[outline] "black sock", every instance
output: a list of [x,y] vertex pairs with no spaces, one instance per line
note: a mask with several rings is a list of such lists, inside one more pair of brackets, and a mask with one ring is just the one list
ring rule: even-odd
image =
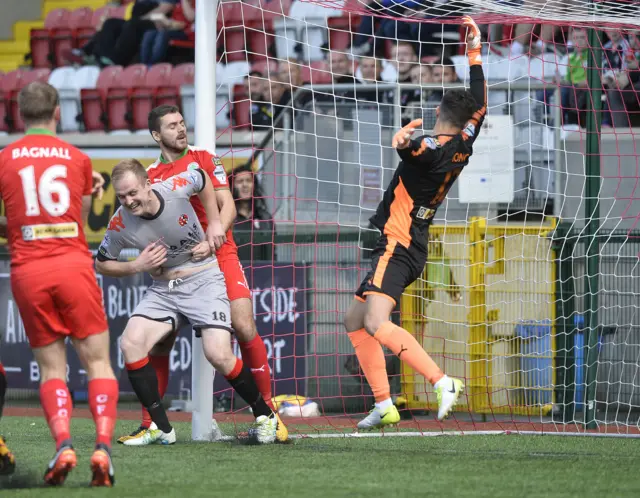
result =
[[7,382],[5,374],[4,369],[0,363],[0,419],[2,416],[4,403],[5,401],[5,395],[7,387]]
[[239,375],[232,379],[227,379],[230,384],[242,399],[250,405],[253,411],[254,416],[258,417],[263,415],[267,416],[271,416],[273,412],[265,402],[249,370],[245,367],[243,367]]
[[151,364],[147,363],[143,367],[133,370],[127,370],[130,382],[140,402],[149,412],[153,421],[159,429],[166,433],[171,432],[172,428],[169,422],[159,394],[157,376],[155,370]]

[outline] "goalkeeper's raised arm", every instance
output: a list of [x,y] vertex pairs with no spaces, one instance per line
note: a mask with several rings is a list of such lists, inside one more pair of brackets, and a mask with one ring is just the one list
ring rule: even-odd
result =
[[468,124],[472,124],[476,130],[471,139],[475,139],[479,127],[482,123],[486,112],[487,98],[486,82],[483,73],[481,57],[481,35],[478,27],[471,17],[463,16],[463,24],[468,28],[467,37],[467,53],[470,69],[470,92],[473,96],[476,102],[476,108],[474,113],[470,119]]
[[395,134],[392,141],[392,146],[397,149],[401,159],[410,163],[429,164],[440,162],[444,159],[442,152],[443,146],[455,137],[462,138],[462,147],[470,149],[464,153],[472,154],[471,147],[476,138],[485,116],[487,99],[486,94],[486,86],[481,61],[481,37],[479,28],[471,17],[465,16],[462,23],[468,28],[467,39],[467,51],[470,68],[470,86],[469,90],[456,88],[447,90],[444,94],[440,104],[436,110],[437,118],[431,135],[412,140],[412,135],[418,127],[422,126],[422,119],[414,120]]

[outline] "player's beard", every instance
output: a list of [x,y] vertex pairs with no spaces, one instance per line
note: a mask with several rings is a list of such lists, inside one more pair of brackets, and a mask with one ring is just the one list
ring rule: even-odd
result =
[[177,138],[173,141],[169,141],[162,139],[161,142],[163,147],[167,150],[173,154],[181,154],[188,145],[187,135],[185,134],[183,137]]

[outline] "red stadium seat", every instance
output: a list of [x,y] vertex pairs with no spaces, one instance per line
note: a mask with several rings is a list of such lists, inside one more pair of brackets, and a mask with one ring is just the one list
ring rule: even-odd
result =
[[20,90],[25,86],[34,81],[47,82],[50,76],[51,70],[47,68],[39,68],[41,69],[28,70],[22,71],[16,87],[10,92],[9,107],[9,116],[12,124],[11,131],[16,132],[20,132],[24,130],[24,124],[20,116],[18,102],[18,95]]
[[147,68],[144,64],[134,64],[123,70],[116,85],[111,87],[107,90],[106,105],[106,110],[107,126],[108,130],[123,130],[131,128],[132,121],[130,99],[134,88],[144,86]]
[[32,62],[32,66],[36,68],[45,67],[50,67],[53,63],[53,52],[51,36],[54,30],[66,28],[68,24],[70,13],[67,9],[54,9],[47,15],[43,29],[32,29],[30,36],[30,54]]
[[77,39],[80,30],[88,30],[92,31],[92,22],[93,12],[90,8],[82,7],[71,12],[69,16],[67,26],[63,28],[57,28],[53,30],[51,35],[52,43],[53,63],[55,68],[63,64],[63,59],[62,55],[63,53],[79,46]]
[[352,33],[356,33],[360,22],[360,17],[356,14],[347,14],[340,17],[332,17],[328,18],[329,36],[329,48],[333,50],[343,50],[351,46],[351,37]]
[[10,104],[12,93],[19,87],[22,77],[22,70],[16,70],[3,75],[0,79],[0,131],[5,132],[11,131]]
[[145,85],[133,88],[131,94],[131,107],[133,130],[139,130],[146,129],[148,125],[148,117],[149,113],[155,106],[155,99],[157,91],[161,87],[170,85],[173,66],[167,63],[161,63],[153,66],[147,71],[144,84]]
[[104,131],[107,123],[105,112],[106,98],[108,89],[118,84],[123,70],[122,66],[110,66],[102,70],[99,76],[96,84],[96,88],[92,89],[81,89],[81,105],[83,122],[86,131]]
[[174,105],[181,108],[180,87],[183,85],[193,85],[195,77],[195,65],[192,63],[186,63],[174,67],[172,71],[170,80],[168,85],[156,88],[155,97],[155,106],[162,105]]

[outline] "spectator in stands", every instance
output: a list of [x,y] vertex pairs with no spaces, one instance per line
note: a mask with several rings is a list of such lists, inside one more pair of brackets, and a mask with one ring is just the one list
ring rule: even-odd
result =
[[587,107],[587,100],[589,95],[586,70],[589,55],[588,46],[587,32],[585,28],[576,27],[571,30],[571,38],[573,50],[569,57],[565,79],[561,84],[561,100],[563,111],[563,124],[574,124],[581,123],[584,127],[584,112]]
[[411,83],[411,69],[417,64],[418,60],[414,44],[409,42],[399,42],[394,44],[390,60],[396,65],[398,73],[398,83]]
[[251,104],[250,113],[251,111],[251,123],[254,130],[259,131],[270,128],[273,124],[273,110],[272,105],[268,98],[269,88],[269,82],[260,71],[254,70],[244,79],[245,92],[249,97]]
[[605,31],[609,39],[609,40],[603,47],[603,70],[619,71],[625,69],[626,69],[626,61],[629,55],[633,54],[633,50],[628,40],[627,40],[619,29],[613,29]]
[[604,79],[607,89],[607,100],[609,109],[611,113],[612,122],[613,126],[619,128],[636,127],[640,126],[640,73],[639,64],[632,51],[627,53],[622,62],[623,69],[613,72],[613,75]]
[[101,59],[104,65],[117,65],[126,66],[132,63],[139,50],[144,35],[148,30],[164,29],[165,23],[165,19],[170,16],[172,11],[182,0],[161,0],[161,2],[152,10],[143,16],[131,19],[124,24],[115,44],[108,52],[108,54]]
[[[355,97],[355,86],[358,82],[353,75],[353,64],[345,52],[333,51],[329,51],[329,68],[333,76],[333,84],[346,84],[351,85],[354,89],[344,90],[335,90],[334,93],[337,103],[343,103]],[[341,100],[337,98],[342,97]]]
[[163,16],[157,16],[156,25],[157,29],[148,30],[144,33],[140,47],[140,62],[149,66],[166,61],[166,57],[169,46],[170,40],[186,40],[195,41],[194,23],[195,19],[195,0],[182,0],[173,10],[170,18]]
[[382,64],[380,59],[372,57],[361,57],[359,61],[358,70],[356,73],[356,82],[361,84],[356,87],[357,101],[363,101],[376,102],[390,105],[393,101],[393,91],[389,90],[382,90],[377,87],[377,83],[385,84],[386,83],[382,78]]
[[234,226],[234,231],[249,231],[253,230],[272,231],[274,226],[272,216],[267,208],[264,196],[258,179],[250,165],[245,165],[234,169],[231,179],[230,184],[231,189],[235,203],[237,213]]
[[382,72],[382,66],[379,59],[372,57],[361,57],[359,61],[359,67],[361,76],[358,80],[362,83],[382,82],[381,74]]
[[233,230],[238,247],[240,259],[250,264],[256,261],[273,261],[275,253],[274,242],[275,229],[273,218],[267,207],[260,183],[250,164],[235,168],[230,178],[230,187],[235,203],[237,213]]
[[81,64],[98,64],[102,66],[110,65],[114,63],[125,65],[129,63],[136,54],[145,31],[149,29],[157,29],[153,19],[170,14],[173,9],[180,0],[136,0],[136,2],[130,5],[130,11],[125,15],[125,19],[115,18],[102,19],[96,33],[89,42],[80,48],[68,51],[62,55],[70,62]]

